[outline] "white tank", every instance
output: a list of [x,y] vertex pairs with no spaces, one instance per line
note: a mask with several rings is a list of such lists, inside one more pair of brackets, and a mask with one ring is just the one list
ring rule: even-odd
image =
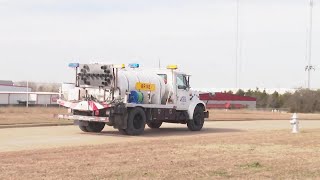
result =
[[[126,93],[130,93],[132,91],[138,91],[142,92],[144,97],[143,104],[160,104],[166,101],[164,100],[168,97],[165,97],[166,90],[166,86],[164,80],[159,76],[156,73],[146,72],[139,70],[127,70],[123,69],[125,70],[119,70],[118,74],[117,85],[120,91],[120,95],[123,99],[125,97]],[[153,91],[137,90],[136,88],[136,84],[139,83],[143,83],[154,84],[155,86],[155,90]]]
[[76,88],[74,83],[63,83],[62,86],[62,90],[61,88],[62,92],[63,98],[64,99],[69,101],[78,100],[78,89]]

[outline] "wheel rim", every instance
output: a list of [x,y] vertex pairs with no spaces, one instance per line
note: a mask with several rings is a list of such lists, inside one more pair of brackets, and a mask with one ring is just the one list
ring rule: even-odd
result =
[[133,125],[135,129],[141,129],[143,125],[143,119],[141,115],[139,114],[135,115],[135,116],[133,120]]

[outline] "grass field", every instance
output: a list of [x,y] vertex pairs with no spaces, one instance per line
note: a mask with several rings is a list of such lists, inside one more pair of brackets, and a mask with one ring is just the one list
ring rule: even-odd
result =
[[[320,179],[320,129],[318,121],[301,122],[302,130],[300,134],[291,134],[289,120],[292,114],[241,110],[226,111],[222,110],[212,110],[210,117],[211,122],[206,122],[204,131],[198,132],[189,132],[185,125],[167,124],[158,130],[147,129],[145,134],[139,137],[125,136],[120,135],[117,131],[109,127],[102,133],[83,133],[75,126],[26,128],[0,129],[0,148],[4,147],[5,151],[0,152],[0,179]],[[53,118],[53,114],[66,113],[66,109],[52,108],[12,108],[0,108],[0,124],[42,123],[65,122]],[[320,120],[320,114],[298,114],[301,119]],[[269,120],[267,121],[251,121],[249,120]],[[287,121],[276,121],[284,118]]]
[[38,150],[0,153],[0,179],[224,179],[229,178],[238,179],[320,179],[320,129],[305,131],[299,134],[292,134],[285,131],[274,130],[270,131],[232,132],[201,134],[195,134],[190,136],[174,137],[151,137],[146,140],[139,140],[139,137],[131,137],[137,141],[118,142],[109,144]]
[[0,125],[4,125],[23,124],[57,124],[57,123],[61,124],[70,123],[69,121],[59,120],[54,118],[54,114],[65,113],[66,113],[66,109],[62,108],[46,107],[32,107],[28,108],[22,107],[0,107]]
[[[261,111],[252,110],[248,110],[244,109],[245,110],[227,110],[229,111],[221,110],[210,110],[210,116],[209,120],[239,120],[243,121],[248,120],[288,120],[292,117],[293,113],[281,112]],[[320,114],[318,113],[311,114],[299,113],[298,114],[299,119],[308,120],[320,120]]]

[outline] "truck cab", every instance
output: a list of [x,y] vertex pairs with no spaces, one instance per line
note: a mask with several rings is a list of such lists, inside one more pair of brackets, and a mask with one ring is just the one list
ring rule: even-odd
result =
[[161,69],[155,70],[159,76],[163,78],[165,82],[168,87],[166,88],[169,90],[167,104],[175,104],[178,110],[184,111],[189,109],[190,104],[195,103],[203,103],[203,102],[199,100],[199,94],[191,89],[190,83],[190,79],[191,75],[189,75],[183,72],[179,71],[178,72],[178,67],[175,65],[170,65],[165,69]]

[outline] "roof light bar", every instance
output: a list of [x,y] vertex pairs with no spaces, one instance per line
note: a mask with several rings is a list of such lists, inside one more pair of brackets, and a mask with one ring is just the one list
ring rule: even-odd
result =
[[174,70],[178,69],[178,66],[176,65],[169,65],[168,64],[167,69],[171,69]]
[[78,63],[69,63],[68,67],[73,68],[77,68],[81,65]]
[[128,67],[133,68],[139,68],[141,66],[137,63],[133,63],[128,65],[130,66]]

